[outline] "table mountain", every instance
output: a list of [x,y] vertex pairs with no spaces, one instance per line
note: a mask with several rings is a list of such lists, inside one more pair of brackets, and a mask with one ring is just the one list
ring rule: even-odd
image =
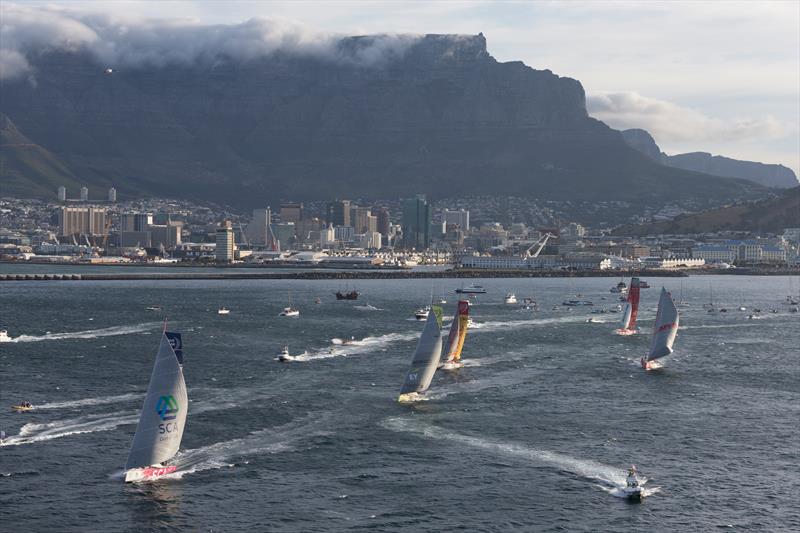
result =
[[221,201],[244,207],[290,198],[300,200],[338,197],[389,198],[425,193],[433,197],[503,194],[551,199],[628,200],[639,206],[686,202],[699,207],[763,193],[761,187],[744,180],[724,179],[655,163],[625,143],[621,134],[587,115],[584,90],[578,81],[514,62],[499,63],[488,52],[484,35],[431,35],[414,37],[404,49],[367,61],[387,36],[342,38],[329,55],[276,52],[245,59],[221,56],[202,62],[103,64],[87,50],[44,50],[28,56],[33,75],[5,81],[0,88],[0,108],[24,135],[58,160],[65,169],[61,175],[9,162],[5,171],[25,175],[29,188],[0,183],[0,193],[40,195],[68,173],[89,184],[113,184],[121,195],[157,195]]

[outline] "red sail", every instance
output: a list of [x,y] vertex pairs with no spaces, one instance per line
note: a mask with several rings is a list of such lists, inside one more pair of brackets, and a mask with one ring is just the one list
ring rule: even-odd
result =
[[636,322],[640,295],[640,285],[639,278],[632,278],[627,300],[631,307],[631,317],[627,329],[634,330],[636,326]]

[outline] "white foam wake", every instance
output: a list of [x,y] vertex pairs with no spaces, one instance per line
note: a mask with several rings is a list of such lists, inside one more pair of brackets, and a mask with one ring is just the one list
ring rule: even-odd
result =
[[[623,496],[621,490],[625,485],[626,476],[624,470],[587,459],[581,459],[550,451],[532,448],[524,445],[491,440],[462,434],[404,417],[392,417],[384,420],[381,425],[387,429],[398,432],[413,433],[428,438],[453,442],[495,454],[543,463],[592,481],[608,492],[616,496]],[[647,494],[651,494],[659,490],[656,488],[648,490]],[[640,481],[645,484],[648,480],[640,476]]]
[[143,393],[129,393],[120,395],[78,399],[79,400],[70,400],[58,402],[52,402],[34,405],[36,410],[65,409],[89,406],[102,405],[127,402],[135,400],[143,400]]
[[[290,451],[299,440],[317,436],[331,434],[327,431],[322,431],[319,427],[324,421],[324,417],[318,416],[312,418],[306,417],[281,426],[255,431],[244,437],[216,443],[203,447],[181,451],[169,463],[178,467],[177,471],[164,477],[173,479],[180,478],[185,475],[206,470],[233,467],[238,465],[231,460],[262,454]],[[249,461],[243,460],[244,465]]]
[[122,425],[133,424],[138,421],[138,412],[118,412],[109,414],[87,416],[69,419],[59,420],[47,423],[30,423],[23,425],[18,435],[11,436],[4,439],[0,446],[16,446],[51,440],[68,436],[94,432],[111,430]]
[[307,354],[300,355],[294,360],[301,361],[310,361],[335,357],[364,354],[372,352],[384,350],[392,344],[414,340],[418,338],[420,332],[410,332],[408,333],[390,333],[378,336],[369,337],[344,344],[342,340],[337,338],[332,339],[333,346],[326,348]]
[[54,340],[75,339],[90,339],[102,337],[124,335],[144,332],[152,329],[162,324],[158,322],[150,322],[127,326],[117,326],[99,329],[75,332],[49,333],[41,336],[27,335],[22,335],[12,338],[7,342],[18,343],[37,342]]

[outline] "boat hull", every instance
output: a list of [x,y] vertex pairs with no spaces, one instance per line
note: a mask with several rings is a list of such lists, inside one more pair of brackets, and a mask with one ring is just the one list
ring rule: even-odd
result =
[[35,408],[31,406],[14,405],[16,406],[12,406],[12,410],[16,411],[17,412],[24,412],[31,411]]
[[462,368],[464,365],[464,363],[460,361],[446,361],[441,367],[442,370],[453,370]]
[[644,370],[648,371],[662,369],[664,365],[661,361],[655,360],[647,361],[644,357],[641,360],[641,365]]
[[425,399],[423,395],[419,393],[415,392],[408,393],[402,394],[398,397],[398,403],[412,403],[420,401]]
[[645,496],[645,493],[642,487],[626,487],[623,491],[625,497],[628,501],[635,502],[641,502]]
[[633,329],[621,328],[614,331],[615,335],[626,336],[634,335],[639,333],[639,329]]
[[127,470],[125,474],[125,483],[132,483],[146,481],[151,481],[173,473],[177,471],[177,466],[171,465],[167,466],[157,465],[141,468],[135,468]]

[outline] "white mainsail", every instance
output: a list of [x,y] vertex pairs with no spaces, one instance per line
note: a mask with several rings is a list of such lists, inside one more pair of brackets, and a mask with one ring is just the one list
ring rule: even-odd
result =
[[414,354],[412,361],[401,390],[401,396],[411,393],[421,393],[428,389],[441,355],[442,347],[441,327],[442,323],[442,309],[438,306],[432,306]]
[[679,316],[678,311],[669,293],[662,287],[652,339],[651,348],[646,361],[652,361],[670,355],[673,351],[672,347],[678,330],[679,322]]
[[626,301],[623,311],[622,319],[620,325],[620,329],[628,329],[630,321],[632,314],[632,307],[630,303]]
[[126,469],[145,467],[162,463],[174,457],[180,446],[188,410],[188,398],[182,368],[182,353],[179,334],[164,332],[155,361],[147,393],[126,465]]

